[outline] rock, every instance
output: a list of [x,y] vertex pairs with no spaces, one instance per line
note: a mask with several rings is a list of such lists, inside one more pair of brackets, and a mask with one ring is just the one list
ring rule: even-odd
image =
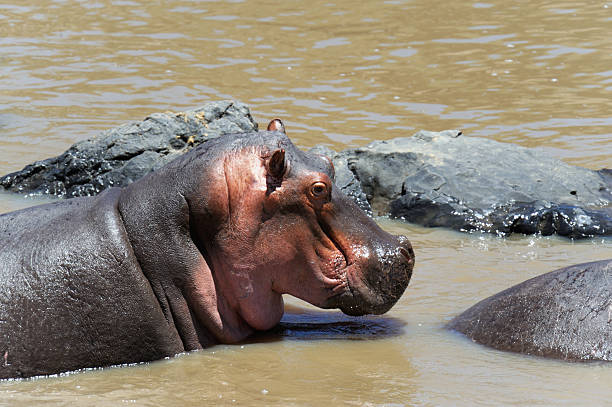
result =
[[476,137],[465,137],[458,131],[431,132],[421,131],[412,137],[373,142],[365,147],[346,150],[333,156],[336,167],[346,164],[377,214],[386,214],[428,227],[446,227],[461,231],[483,231],[504,235],[515,233],[551,235],[556,234],[573,238],[612,234],[612,170],[595,171],[569,165],[536,150]]
[[76,143],[61,155],[33,163],[18,171],[0,178],[0,186],[10,191],[32,194],[49,194],[61,197],[70,197],[94,195],[111,186],[124,186],[167,163],[177,156],[210,139],[229,133],[256,131],[258,126],[253,120],[247,106],[241,103],[231,101],[212,102],[198,109],[178,113],[154,113],[140,122],[132,122],[104,132],[96,137]]
[[[411,137],[374,142],[364,147],[348,149],[339,153],[322,146],[316,146],[310,151],[332,157],[336,171],[336,184],[368,214],[388,215],[428,227],[446,227],[461,231],[481,231],[505,235],[516,233],[549,235],[554,234],[576,238],[612,234],[612,169],[596,171],[569,165],[536,150],[476,137],[466,137],[454,129],[441,132],[421,131]],[[194,146],[226,133],[255,131],[257,127],[245,104],[225,101],[208,104],[201,108],[183,113],[155,113],[141,122],[129,123],[103,133],[99,136],[75,144],[59,156],[28,165],[22,170],[0,178],[0,186],[11,191],[33,194],[48,194],[64,197],[93,195],[110,186],[124,186],[163,165]]]

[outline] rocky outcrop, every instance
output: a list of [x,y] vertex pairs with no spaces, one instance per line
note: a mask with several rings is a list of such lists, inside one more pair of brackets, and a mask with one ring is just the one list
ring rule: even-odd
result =
[[328,149],[316,148],[317,152],[330,154],[337,168],[341,168],[339,185],[348,189],[351,196],[366,198],[376,214],[386,214],[428,227],[446,227],[461,231],[482,231],[504,235],[515,233],[551,235],[556,234],[576,238],[612,234],[612,172],[608,170],[595,171],[569,165],[536,150],[476,137],[465,137],[458,131],[429,132],[421,131],[411,137],[374,142],[366,146],[336,153]]
[[34,194],[49,194],[61,197],[70,197],[94,195],[111,186],[124,186],[165,164],[194,146],[223,134],[256,131],[258,126],[253,120],[247,106],[241,103],[228,101],[210,103],[201,108],[179,113],[170,112],[153,114],[139,122],[128,123],[104,132],[96,137],[76,143],[59,156],[35,162],[18,171],[0,178],[0,186],[10,191]]
[[[516,233],[549,235],[554,234],[576,238],[612,234],[612,170],[595,171],[566,164],[539,151],[481,138],[464,136],[458,131],[449,130],[441,132],[421,131],[411,137],[374,142],[364,147],[348,149],[338,153],[322,146],[315,147],[310,151],[330,156],[336,168],[336,184],[363,209],[370,214],[388,215],[428,227],[446,227],[461,231],[481,231],[505,235]],[[19,171],[0,178],[0,186],[11,191],[67,197],[93,195],[110,186],[123,186],[158,168],[196,145],[226,133],[255,131],[257,127],[250,114],[247,106],[237,102],[215,102],[195,110],[182,113],[156,113],[141,122],[130,123],[105,132],[95,138],[77,143],[60,156],[36,162]]]

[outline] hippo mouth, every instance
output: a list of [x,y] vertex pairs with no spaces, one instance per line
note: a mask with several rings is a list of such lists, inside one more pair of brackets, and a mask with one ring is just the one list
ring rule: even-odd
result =
[[[324,246],[324,250],[315,250],[322,262],[319,263],[319,269],[324,279],[324,283],[331,291],[331,295],[327,301],[331,301],[334,297],[345,295],[350,292],[348,277],[348,270],[351,264],[347,252],[342,246],[326,224],[319,219],[318,223],[323,236],[327,238]],[[325,306],[325,308],[337,308],[333,306]]]
[[369,314],[382,314],[388,311],[399,299],[407,287],[411,277],[414,260],[414,253],[407,238],[402,236],[392,243],[346,244],[342,236],[339,236],[323,222],[319,221],[321,229],[335,249],[327,266],[322,266],[322,272],[331,290],[331,294],[323,308],[338,308],[344,313],[351,316],[359,316]]

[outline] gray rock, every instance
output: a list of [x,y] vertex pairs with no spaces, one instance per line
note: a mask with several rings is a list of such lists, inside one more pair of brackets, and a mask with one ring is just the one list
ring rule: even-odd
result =
[[210,139],[218,137],[223,134],[256,131],[258,126],[253,120],[247,106],[241,103],[231,101],[211,102],[197,109],[179,113],[155,113],[140,122],[132,122],[104,132],[94,138],[76,143],[61,155],[33,163],[23,169],[0,178],[0,186],[10,191],[32,194],[49,194],[61,197],[70,197],[94,195],[111,186],[124,186],[167,163],[177,156]]
[[[311,152],[329,156],[333,160],[336,171],[336,184],[366,212],[395,217],[428,227],[446,227],[462,231],[482,231],[504,235],[515,233],[551,235],[556,234],[576,238],[612,234],[612,170],[595,171],[566,164],[539,151],[481,138],[464,136],[456,129],[440,132],[420,131],[412,137],[374,142],[364,147],[348,149],[338,153],[323,146],[316,146]],[[155,113],[141,122],[129,123],[102,133],[97,137],[77,143],[59,156],[33,163],[22,170],[0,178],[0,186],[11,191],[33,194],[50,194],[62,197],[93,195],[110,186],[124,186],[161,166],[197,145],[222,134],[254,131],[258,128],[245,104],[227,101],[208,104],[201,108],[183,113]]]
[[608,170],[595,171],[569,165],[536,150],[476,137],[465,137],[458,131],[431,132],[421,131],[412,137],[373,142],[365,147],[346,150],[334,156],[334,162],[338,168],[345,161],[376,213],[386,214],[428,227],[447,227],[462,231],[483,231],[505,235],[515,232],[528,234],[537,233],[544,235],[557,234],[574,238],[612,234],[612,172]]

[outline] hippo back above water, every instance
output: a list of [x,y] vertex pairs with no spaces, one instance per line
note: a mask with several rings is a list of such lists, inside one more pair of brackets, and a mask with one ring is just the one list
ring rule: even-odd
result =
[[550,272],[528,280],[481,301],[450,321],[448,328],[463,333],[476,342],[502,350],[568,360],[599,360],[612,361],[612,259],[576,265]]
[[232,343],[243,340],[254,331],[268,329],[278,323],[283,313],[282,294],[290,294],[323,308],[338,308],[350,315],[385,312],[396,303],[409,283],[415,258],[408,239],[385,233],[333,185],[334,169],[329,159],[299,151],[285,135],[282,125],[277,119],[268,126],[271,131],[224,136],[210,141],[125,188],[112,188],[95,197],[71,199],[0,215],[0,378],[43,375],[89,367],[148,361],[220,343]]

